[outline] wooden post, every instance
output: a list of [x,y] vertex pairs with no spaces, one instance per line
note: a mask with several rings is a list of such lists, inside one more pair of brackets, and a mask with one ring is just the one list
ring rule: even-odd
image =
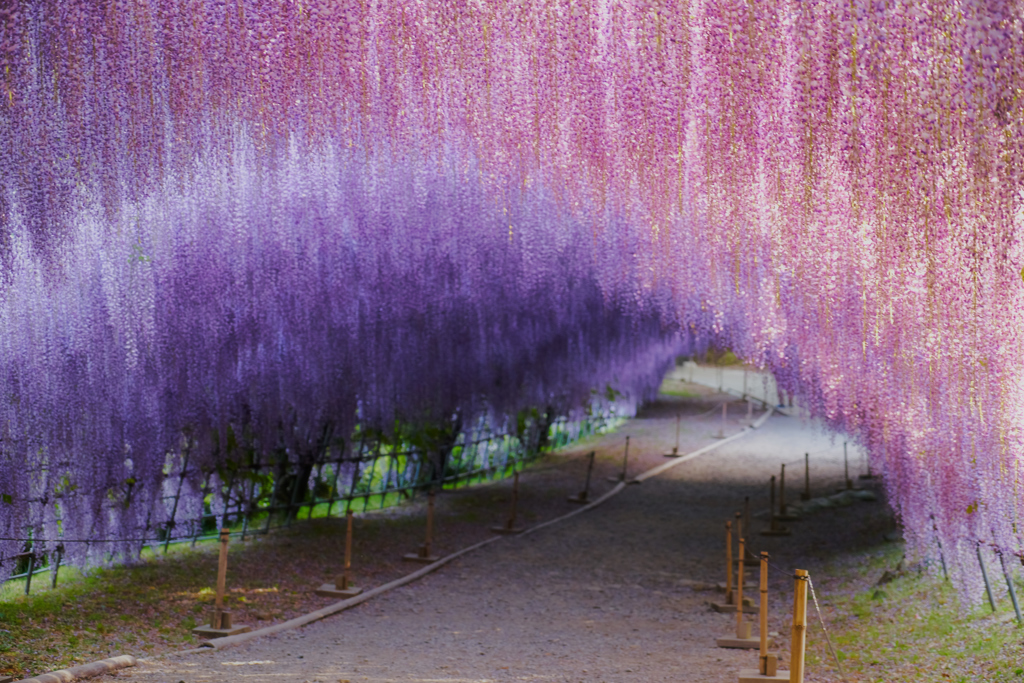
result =
[[218,563],[218,572],[214,606],[209,624],[197,627],[192,630],[193,635],[210,638],[224,637],[246,632],[250,630],[249,626],[233,624],[231,611],[224,609],[224,597],[226,590],[226,578],[230,529],[222,528],[219,533],[219,539],[220,549]]
[[218,564],[218,573],[215,597],[214,615],[211,621],[211,627],[217,629],[230,628],[230,611],[225,618],[223,602],[226,585],[227,562],[228,558],[229,529],[221,528],[219,537],[220,549]]
[[807,577],[809,573],[805,570],[797,569],[795,573],[795,591],[790,662],[790,683],[803,683],[804,677],[804,659],[806,640]]
[[519,475],[519,471],[514,471],[512,491],[511,502],[511,507],[509,517],[506,525],[509,530],[514,528],[517,515],[518,497]]
[[726,586],[726,604],[735,604],[735,599],[732,582],[733,563],[732,550],[732,521],[726,521],[726,553],[727,563]]
[[430,564],[440,559],[432,554],[432,548],[433,527],[434,515],[435,492],[432,488],[428,494],[427,507],[426,530],[425,541],[417,553],[409,553],[403,556],[404,560],[409,561]]
[[607,480],[612,483],[627,482],[627,471],[630,436],[626,436],[622,471],[618,477],[608,477]]
[[811,496],[810,487],[809,464],[809,453],[805,453],[805,489],[802,495],[801,494],[801,499],[805,501],[810,500]]
[[725,438],[725,431],[727,412],[727,403],[723,401],[722,408],[722,417],[720,431],[717,438]]
[[747,401],[747,416],[746,420],[748,425],[753,425],[753,402],[748,396]]
[[353,535],[353,513],[348,509],[346,517],[346,535],[344,561],[343,572],[341,584],[341,589],[348,589],[351,585],[351,563]]
[[434,514],[435,500],[435,491],[431,490],[428,495],[428,504],[425,541],[420,553],[421,557],[428,557],[432,555],[431,551],[432,543]]
[[491,528],[493,532],[501,534],[517,534],[523,531],[521,527],[516,527],[516,523],[518,499],[518,494],[519,472],[514,470],[511,498],[511,506],[509,516],[504,526],[496,526]]
[[591,451],[589,454],[589,460],[587,468],[584,488],[577,496],[569,497],[568,502],[584,504],[589,502],[589,490],[596,451]]

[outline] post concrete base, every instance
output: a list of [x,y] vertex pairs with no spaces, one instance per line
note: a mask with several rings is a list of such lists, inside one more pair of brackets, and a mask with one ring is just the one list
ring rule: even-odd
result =
[[[755,584],[744,583],[744,593],[748,593],[752,594],[757,592],[759,590],[759,586]],[[725,582],[720,582],[715,585],[715,589],[719,592],[724,592],[728,589]],[[736,587],[734,584],[733,588],[735,591]],[[748,600],[745,598],[745,602]]]
[[802,518],[798,515],[790,513],[785,514],[780,514],[775,516],[776,521],[788,522],[797,521]]
[[680,457],[684,454],[678,452],[678,450],[674,448],[672,452],[670,453],[666,453],[665,452],[664,457],[671,458]]
[[364,589],[351,586],[345,589],[337,589],[335,583],[328,583],[320,586],[315,592],[316,595],[326,597],[335,597],[344,599],[354,597],[362,593]]
[[490,528],[493,533],[504,535],[514,535],[522,533],[525,529],[521,527],[514,527],[510,528],[506,526],[495,526]]
[[774,529],[767,529],[760,531],[761,536],[778,537],[791,536],[792,532],[788,528],[782,527]]
[[757,669],[746,669],[739,672],[739,683],[755,683],[765,681],[779,681],[787,683],[790,681],[790,671],[779,671],[774,675],[769,676],[761,674]]
[[[760,649],[760,638],[738,638],[732,636],[730,637],[717,638],[716,643],[717,647],[723,648],[740,649]],[[768,647],[773,647],[773,638],[768,638]]]
[[606,480],[611,483],[615,483],[616,484],[624,481],[623,477],[619,476],[615,477],[607,477]]
[[431,564],[440,559],[438,556],[432,555],[425,556],[418,553],[410,553],[403,556],[403,561],[415,562],[425,564]]
[[193,628],[192,634],[204,638],[211,639],[231,636],[251,631],[251,627],[247,625],[238,625],[228,629],[217,629],[211,628],[209,624]]
[[[736,606],[732,604],[713,602],[711,604],[712,611],[713,610],[720,613],[736,613]],[[759,606],[752,604],[748,604],[748,600],[744,597],[744,604],[743,613],[759,614]]]
[[590,502],[589,496],[586,496],[581,493],[575,496],[571,496],[567,498],[567,502],[577,504],[586,504]]

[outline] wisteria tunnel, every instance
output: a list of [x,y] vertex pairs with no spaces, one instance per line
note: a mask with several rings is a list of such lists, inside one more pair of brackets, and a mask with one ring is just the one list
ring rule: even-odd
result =
[[1009,583],[1024,560],[1024,6],[1014,0],[443,0],[6,0],[0,11],[0,581],[58,564],[81,569],[136,562],[142,549],[189,543],[229,526],[236,535],[418,499],[431,490],[502,479],[542,452],[612,431],[657,396],[666,373],[679,362],[730,353],[805,415],[866,454],[914,560],[943,566],[966,610],[984,600],[978,553],[1000,557]]

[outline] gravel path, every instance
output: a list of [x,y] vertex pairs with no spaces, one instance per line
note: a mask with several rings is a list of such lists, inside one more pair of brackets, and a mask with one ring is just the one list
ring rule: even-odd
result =
[[[153,660],[115,676],[148,682],[211,681],[394,681],[451,682],[525,680],[580,681],[735,681],[737,669],[756,665],[755,653],[715,648],[714,638],[731,634],[735,617],[712,612],[706,603],[719,597],[710,586],[724,577],[723,523],[750,495],[755,511],[767,507],[767,480],[783,463],[799,460],[810,451],[818,492],[831,492],[843,477],[843,447],[800,418],[774,415],[758,431],[624,491],[600,507],[532,535],[508,538],[460,559],[424,579],[305,628],[255,640],[232,649]],[[849,545],[849,532],[865,514],[884,515],[883,505],[877,504],[834,510],[794,524],[802,525],[792,540],[753,536],[754,550],[768,550],[785,572],[773,571],[770,629],[787,635],[791,596],[789,568],[823,566],[841,528]],[[613,435],[577,450],[572,476],[578,476],[580,455],[596,446],[602,452],[620,451],[625,435],[631,435],[631,475],[662,463],[675,441],[676,413],[694,413],[725,397],[705,392],[698,400],[666,396]],[[711,443],[719,420],[694,416],[683,420],[683,452]],[[728,433],[737,431],[745,417],[745,407],[735,403]],[[531,488],[530,472],[521,479],[524,492]]]

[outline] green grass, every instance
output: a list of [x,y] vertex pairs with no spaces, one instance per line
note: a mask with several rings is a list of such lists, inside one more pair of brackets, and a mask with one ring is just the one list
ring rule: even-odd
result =
[[694,398],[701,396],[699,394],[682,389],[664,389],[664,388],[659,391],[660,394],[665,395],[686,398]]
[[[1008,598],[998,603],[998,610],[994,615],[987,604],[972,610],[962,610],[955,590],[949,582],[923,571],[907,571],[883,586],[853,586],[865,576],[877,576],[879,569],[896,566],[902,553],[902,544],[891,544],[865,554],[860,567],[848,568],[847,590],[834,590],[830,596],[826,617],[832,638],[847,677],[852,681],[882,681],[889,683],[900,681],[985,681],[989,683],[1024,683],[1024,630],[1018,627]],[[808,645],[808,670],[837,673],[832,655],[828,651],[812,603],[809,607],[811,623]],[[1024,591],[1024,585],[1017,584],[1018,596]]]

